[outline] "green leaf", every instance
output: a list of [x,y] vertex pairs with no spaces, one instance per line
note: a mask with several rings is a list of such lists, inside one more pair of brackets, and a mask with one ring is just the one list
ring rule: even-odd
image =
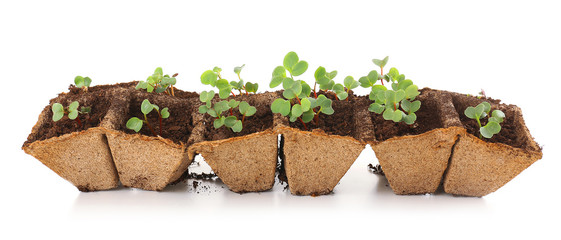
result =
[[146,115],[150,113],[154,108],[154,106],[150,103],[148,99],[147,99],[143,100],[143,101],[141,105],[141,112]]
[[52,106],[53,117],[52,118],[55,122],[61,119],[64,115],[64,108],[62,104],[58,103],[54,103]]
[[408,99],[412,100],[421,93],[418,91],[418,87],[415,85],[409,85],[405,90],[405,97]]
[[213,70],[215,73],[219,73],[223,70],[222,69],[216,66],[213,68]]
[[380,114],[384,111],[385,107],[382,105],[377,103],[374,103],[370,104],[370,105],[368,110],[372,112],[374,112],[378,114]]
[[127,121],[126,126],[127,128],[136,131],[134,132],[139,132],[141,130],[143,123],[143,121],[136,117],[132,117]]
[[211,116],[216,118],[217,116],[218,118],[218,115],[216,111],[217,110],[211,109],[210,109],[206,112]]
[[156,94],[157,93],[161,93],[165,91],[166,89],[166,88],[159,86],[155,89]]
[[217,129],[223,126],[225,122],[225,118],[224,117],[220,117],[220,118],[215,119],[213,123],[214,128]]
[[271,87],[269,88],[274,88],[281,84],[286,76],[286,69],[282,66],[277,66],[274,70],[272,74],[272,78],[269,86]]
[[151,93],[152,92],[154,91],[154,87],[151,85],[147,83],[146,88],[147,92]]
[[228,98],[231,92],[231,87],[227,87],[227,88],[220,89],[219,92],[219,96],[221,99],[225,99]]
[[387,75],[390,77],[390,80],[395,81],[396,81],[399,76],[399,72],[396,68],[392,67],[388,73]]
[[312,91],[310,86],[305,82],[301,80],[299,80],[300,83],[302,87],[301,94],[300,92],[299,98],[308,98],[306,97],[310,96],[311,92]]
[[176,83],[176,78],[172,77],[164,77],[162,81],[162,85],[168,86],[171,85],[175,85]]
[[293,76],[299,76],[303,74],[308,68],[308,63],[305,61],[300,61],[293,67],[292,72]]
[[359,82],[361,87],[366,88],[368,88],[372,86],[369,80],[368,81],[368,77],[364,76],[364,77],[359,78]]
[[235,124],[232,127],[232,131],[238,133],[236,132],[241,132],[243,128],[243,125],[241,120],[237,120]]
[[317,99],[312,97],[309,97],[307,98],[310,103],[310,109],[313,109],[319,106],[318,103]]
[[298,96],[302,91],[302,86],[301,82],[297,81],[296,81],[291,85],[290,90],[292,90],[294,92],[295,96]]
[[374,85],[379,78],[379,75],[377,71],[375,70],[372,71],[371,70],[367,76],[370,83],[370,86]]
[[337,76],[338,72],[335,70],[327,74],[327,76],[329,79],[333,79]]
[[299,61],[298,55],[294,52],[290,52],[286,54],[284,59],[283,62],[283,66],[292,73],[292,71],[294,67]]
[[381,68],[382,68],[387,64],[389,57],[390,56],[386,56],[385,58],[381,60],[379,59],[372,59],[372,61],[373,63]]
[[292,106],[291,115],[293,117],[300,117],[303,113],[303,109],[301,105],[300,104],[296,104]]
[[232,128],[237,121],[237,118],[234,116],[229,116],[227,117],[226,117],[224,121],[224,125],[230,128]]
[[402,119],[405,123],[409,125],[413,124],[416,120],[416,118],[417,118],[415,113],[411,113],[408,115],[403,116],[403,119]]
[[203,102],[207,102],[211,101],[214,97],[215,93],[212,89],[211,91],[205,91],[201,92],[201,94],[199,96],[200,101]]
[[291,122],[295,122],[298,118],[299,117],[290,116],[289,121]]
[[244,63],[242,66],[239,66],[234,68],[234,71],[238,76],[245,65]]
[[326,99],[320,103],[320,107],[323,109],[327,108],[331,108],[332,106],[332,100],[330,99]]
[[383,118],[386,120],[392,120],[393,118],[394,112],[395,112],[394,110],[390,108],[386,108],[384,112],[383,113]]
[[491,108],[491,105],[487,102],[483,102],[481,103],[477,106],[482,105],[483,105],[484,109],[483,111],[488,114]]
[[301,119],[302,117],[303,122],[307,123],[313,120],[313,119],[315,115],[315,113],[311,109],[303,113]]
[[256,112],[257,111],[256,107],[250,106],[247,110],[245,114],[245,116],[249,116],[247,117],[254,115]]
[[218,76],[215,72],[211,70],[208,70],[204,72],[203,73],[201,76],[201,82],[205,85],[210,85],[214,87],[217,80]]
[[153,108],[157,110],[158,111],[159,111],[159,107],[157,105],[153,104],[152,103]]
[[323,67],[321,66],[317,68],[314,74],[314,75],[316,82],[320,83],[320,85],[322,81],[328,81],[328,79],[326,79],[326,69]]
[[396,103],[401,101],[401,100],[405,98],[406,94],[404,93],[406,92],[400,89],[396,91],[395,94],[395,101]]
[[[245,114],[249,108],[250,107],[249,103],[245,102],[247,101],[243,101],[239,103],[239,110],[241,114]],[[229,106],[232,107],[232,105]]]
[[346,91],[345,90],[343,85],[339,83],[338,83],[334,85],[332,89],[335,93],[342,92]]
[[471,107],[467,107],[464,112],[465,116],[466,116],[471,119],[478,119],[479,117],[478,115],[477,117],[477,112],[475,108],[470,106]]
[[74,109],[75,110],[69,110],[68,113],[68,118],[72,120],[76,119],[78,116],[78,110]]
[[344,100],[348,97],[348,93],[344,91],[337,93],[336,94],[338,99],[340,100]]
[[421,102],[418,100],[411,102],[410,113],[413,113],[419,110],[421,106]]
[[332,115],[334,113],[334,109],[331,107],[327,108],[323,108],[322,107],[321,112],[327,115]]
[[144,81],[139,81],[135,88],[136,90],[141,89],[147,89],[148,83]]
[[223,112],[229,110],[230,108],[227,101],[220,101],[215,104],[214,109],[217,113],[219,115]]
[[154,72],[154,75],[159,76],[163,76],[163,71],[161,67],[157,67]]
[[400,110],[397,110],[393,112],[392,120],[395,122],[400,122],[403,117],[404,113]]
[[290,89],[291,87],[296,81],[291,78],[288,78],[288,77],[284,79],[283,82],[283,89]]
[[199,105],[199,113],[203,114],[208,113],[206,112],[210,109],[205,105],[201,105],[200,107]]
[[164,119],[168,118],[170,115],[168,108],[166,107],[167,108],[163,108],[161,112],[162,117],[161,115],[161,117]]
[[498,123],[502,123],[505,117],[505,114],[500,110],[494,110],[492,113],[492,117],[489,118],[489,121],[493,121]]
[[302,99],[301,100],[302,111],[305,112],[306,112],[310,110],[311,104],[310,100],[307,98],[304,98]]
[[92,81],[91,78],[87,77],[84,77],[84,84],[83,82],[84,86],[89,87]]
[[218,89],[222,89],[231,88],[231,86],[229,82],[227,82],[229,81],[225,79],[221,79],[216,81],[216,86]]
[[254,83],[248,82],[245,84],[245,88],[247,92],[251,92],[256,93],[258,89],[258,83]]
[[290,113],[291,109],[291,106],[289,101],[282,99],[278,98],[280,99],[275,99],[271,105],[271,109],[273,113],[279,113],[284,116],[286,116]]
[[360,84],[351,76],[347,76],[344,80],[344,84],[346,88],[350,90],[355,88],[359,86]]
[[400,81],[397,85],[397,89],[400,89],[405,90],[411,85],[413,85],[413,82],[410,80],[402,80],[404,81]]
[[396,92],[392,90],[388,90],[386,91],[385,92],[385,103],[388,104],[392,104],[397,103],[396,98]]
[[241,111],[242,106],[240,105],[244,103],[247,104],[248,106],[250,105],[246,103],[248,102],[243,101],[240,103],[241,102],[234,99],[232,99],[228,101],[228,105],[231,109],[232,108],[238,107],[239,104],[240,108]]
[[335,85],[335,82],[333,80],[329,80],[326,84],[320,84],[320,89],[325,91],[330,90],[332,90]]
[[74,101],[68,106],[68,110],[71,111],[75,111],[77,110],[79,106],[79,102],[75,101]]
[[482,118],[483,114],[485,111],[486,106],[484,104],[480,104],[475,107],[475,115],[480,119]]
[[76,76],[74,80],[74,82],[76,86],[77,87],[81,88],[81,87],[85,86],[84,83],[84,78],[81,76]]
[[480,132],[482,136],[486,138],[490,138],[495,134],[499,133],[501,129],[501,126],[496,122],[488,122],[484,127],[480,128]]
[[409,112],[410,112],[411,102],[407,101],[409,100],[403,99],[401,102],[401,106],[404,111]]

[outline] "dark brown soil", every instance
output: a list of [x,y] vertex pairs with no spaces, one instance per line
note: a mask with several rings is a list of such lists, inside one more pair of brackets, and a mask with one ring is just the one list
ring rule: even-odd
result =
[[325,93],[321,90],[318,94],[323,94],[327,97],[333,101],[332,106],[335,112],[331,115],[328,115],[320,113],[318,119],[317,125],[315,119],[308,123],[306,123],[306,129],[304,126],[299,120],[290,123],[290,127],[297,128],[301,130],[307,130],[320,129],[329,134],[344,136],[354,136],[354,128],[355,130],[354,121],[354,100],[355,96],[353,95],[349,96],[349,101],[345,100],[336,100],[336,95],[332,92]]
[[[427,96],[428,89],[420,89],[421,94],[415,99],[421,101],[421,107],[415,114],[417,115],[417,119],[413,125],[407,125],[406,123],[402,122],[397,123],[393,121],[384,119],[382,115],[371,112],[371,116],[374,127],[376,139],[379,141],[383,141],[396,136],[417,135],[438,128],[442,128],[443,126],[438,114],[439,114],[437,107],[438,102],[428,97]],[[370,101],[371,104],[373,101]]]
[[[162,125],[160,128],[158,113],[154,110],[147,115],[148,121],[155,132],[157,134],[164,138],[169,139],[176,143],[187,143],[190,135],[193,129],[192,118],[191,113],[193,108],[186,101],[181,104],[170,104],[162,103],[162,100],[174,97],[158,96],[157,99],[155,95],[144,95],[149,98],[150,102],[158,106],[160,110],[166,107],[169,109],[170,115],[168,119],[162,119]],[[141,104],[144,98],[133,97],[129,107],[129,114],[125,119],[127,120],[133,117],[136,117],[140,119],[144,119],[144,116],[141,111]],[[145,123],[139,133],[148,136],[154,136],[154,135]],[[126,121],[121,127],[124,132],[131,134],[135,134],[137,132],[126,128]]]
[[[49,120],[44,123],[36,134],[29,135],[27,141],[23,144],[25,145],[35,141],[43,140],[64,135],[70,133],[80,131],[99,126],[99,125],[109,109],[111,101],[104,96],[106,92],[102,91],[94,91],[78,95],[64,94],[60,94],[59,97],[52,99],[49,106],[45,107],[44,111],[47,111],[47,117]],[[91,107],[91,113],[87,114],[79,114],[78,118],[79,118],[82,125],[81,127],[76,120],[69,120],[66,114],[61,120],[55,122],[51,120],[53,114],[51,109],[52,103],[60,103],[66,108],[72,101],[77,101],[80,103],[80,107]]]
[[[490,139],[482,138],[485,142],[502,143],[517,148],[522,148],[527,147],[524,140],[519,137],[517,133],[517,128],[520,128],[514,120],[514,110],[512,106],[503,104],[499,104],[499,109],[505,113],[505,118],[501,124],[501,131]],[[500,103],[501,100],[497,100],[488,98],[482,98],[463,96],[459,94],[455,94],[453,98],[454,105],[460,117],[460,119],[467,132],[479,138],[479,127],[476,121],[465,116],[464,112],[467,107],[472,106],[476,106],[480,103],[486,101],[492,103]],[[483,127],[488,121],[488,117],[480,120]],[[498,108],[491,106],[491,112]]]
[[[205,113],[205,122],[206,130],[205,139],[212,141],[241,136],[263,131],[273,127],[273,115],[271,111],[269,103],[260,100],[255,97],[259,95],[243,95],[234,98],[239,101],[247,101],[252,106],[256,107],[257,111],[253,116],[247,117],[244,119],[242,132],[234,133],[231,129],[224,126],[216,129],[213,124],[214,118]],[[232,112],[239,120],[243,119],[240,113],[238,108],[235,108]],[[223,113],[224,116],[228,116],[231,114],[229,113]],[[197,105],[195,109],[199,109]],[[200,103],[201,106],[204,103]]]

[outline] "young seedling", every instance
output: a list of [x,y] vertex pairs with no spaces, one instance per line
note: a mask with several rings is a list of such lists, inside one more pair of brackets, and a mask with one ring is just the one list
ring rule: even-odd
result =
[[[485,137],[486,138],[492,138],[493,135],[499,133],[501,129],[500,123],[504,122],[505,114],[500,110],[495,110],[489,115],[491,109],[491,105],[487,102],[483,102],[475,107],[469,107],[463,112],[468,118],[476,120],[478,124],[480,133],[479,138]],[[480,119],[490,116],[486,125],[482,127]]]
[[160,111],[158,106],[150,103],[148,99],[145,99],[141,104],[141,111],[144,116],[144,121],[136,117],[132,117],[127,121],[126,126],[127,128],[135,131],[136,132],[140,131],[144,122],[146,124],[154,136],[158,136],[150,124],[147,118],[147,114],[148,114],[154,110],[158,113],[159,125],[159,129],[160,137],[162,134],[162,119],[167,119],[170,115],[168,108],[164,108]]
[[[273,72],[270,87],[274,88],[282,84],[283,90],[283,98],[275,99],[271,106],[272,113],[279,113],[284,116],[288,116],[291,122],[300,121],[306,130],[309,130],[306,124],[315,119],[315,124],[319,125],[319,114],[322,113],[329,115],[333,114],[332,101],[322,94],[317,95],[316,88],[318,83],[321,90],[333,90],[337,95],[340,100],[347,98],[348,94],[344,89],[343,85],[334,83],[333,79],[337,74],[336,70],[328,73],[323,67],[319,67],[314,74],[316,79],[313,91],[314,95],[311,98],[312,89],[304,80],[295,80],[293,76],[299,76],[306,72],[309,64],[305,61],[300,61],[296,52],[290,52],[284,57],[283,66],[276,67]],[[289,77],[285,74],[288,70]]]
[[82,88],[86,93],[92,81],[89,77],[76,76],[74,80],[76,87],[81,88]]
[[222,69],[218,67],[214,67],[214,69],[205,71],[201,76],[201,82],[205,85],[209,85],[218,88],[220,98],[225,99],[231,94],[236,98],[236,94],[232,90],[238,90],[240,95],[243,94],[242,91],[245,91],[246,95],[249,95],[249,92],[256,93],[258,89],[258,83],[254,83],[248,82],[244,84],[244,82],[240,76],[241,71],[246,64],[234,68],[234,71],[238,77],[239,81],[234,81],[228,82],[228,80],[222,78],[221,73]]
[[[419,110],[421,105],[420,101],[414,98],[420,94],[417,86],[410,80],[405,78],[405,75],[399,73],[399,71],[395,68],[391,68],[389,72],[385,75],[381,75],[375,70],[371,71],[368,75],[360,78],[359,81],[361,86],[365,88],[372,88],[369,97],[371,101],[376,101],[369,106],[369,111],[374,112],[378,114],[382,114],[385,120],[391,120],[395,122],[404,122],[409,125],[413,124],[416,120],[417,117],[415,112]],[[382,60],[377,59],[373,59],[373,62],[380,67],[381,73],[388,60],[388,56]],[[387,89],[383,84],[383,80],[391,83],[391,89]],[[379,79],[382,85],[375,85]]]
[[[200,95],[200,101],[205,104],[199,107],[199,113],[204,114],[208,114],[214,118],[213,126],[217,129],[224,126],[237,133],[242,131],[245,118],[255,114],[257,109],[245,101],[238,101],[234,99],[228,100],[230,101],[223,100],[216,102],[213,106],[212,101],[216,92],[212,91],[203,91]],[[245,83],[240,76],[241,71],[245,65],[234,68],[234,71],[238,77],[239,81],[233,81],[229,82],[221,77],[221,68],[216,67],[212,70],[205,71],[201,76],[201,82],[206,85],[210,85],[219,89],[219,98],[224,99],[228,98],[232,94],[235,98],[236,96],[232,90],[238,90],[240,95],[242,95],[244,90],[247,96],[251,92],[256,93],[258,88],[258,84],[249,82]],[[234,114],[234,109],[237,108],[242,116],[240,121]]]
[[78,111],[79,104],[77,101],[73,101],[66,109],[63,105],[59,103],[54,103],[52,106],[52,110],[53,114],[52,119],[55,123],[63,118],[66,113],[68,117],[68,118],[77,122],[80,128],[82,128],[82,124],[80,118],[79,119],[79,114],[88,114],[92,111],[90,107],[82,107]]
[[170,77],[169,75],[164,75],[161,67],[157,67],[151,76],[148,77],[146,81],[140,81],[135,88],[138,89],[146,89],[146,91],[150,93],[152,92],[161,93],[163,92],[169,95],[174,96],[174,89],[173,85],[175,85],[176,81],[177,73]]

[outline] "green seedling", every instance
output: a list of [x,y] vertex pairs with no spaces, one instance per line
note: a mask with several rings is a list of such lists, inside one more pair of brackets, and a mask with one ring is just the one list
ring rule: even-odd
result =
[[146,81],[141,81],[137,84],[136,89],[146,89],[147,92],[165,93],[169,95],[174,96],[174,86],[176,82],[177,73],[170,77],[169,75],[164,75],[161,67],[157,67],[151,76],[148,77]]
[[132,117],[127,121],[126,126],[127,128],[135,131],[136,132],[140,131],[144,123],[146,124],[154,136],[158,136],[150,124],[147,118],[147,114],[148,114],[154,110],[157,112],[159,121],[159,129],[160,137],[162,134],[162,119],[167,119],[170,115],[168,108],[164,108],[160,111],[159,107],[155,104],[151,104],[149,100],[145,99],[141,104],[141,111],[144,116],[144,121],[136,117]]
[[[493,134],[498,134],[501,130],[500,122],[501,123],[504,121],[505,115],[501,110],[495,110],[489,115],[491,109],[491,105],[487,102],[483,102],[475,107],[469,107],[463,112],[468,118],[476,120],[478,124],[480,133],[479,138],[485,137],[486,138],[492,138]],[[480,119],[486,118],[484,117],[489,117],[486,125],[482,127]]]
[[67,115],[69,119],[74,120],[78,123],[79,127],[82,128],[82,124],[80,118],[79,119],[79,114],[88,114],[92,111],[90,107],[82,107],[78,111],[79,104],[77,101],[73,101],[66,109],[62,104],[58,103],[54,103],[52,106],[52,111],[53,113],[52,120],[56,122],[60,120],[64,117],[65,113]]
[[89,77],[76,76],[74,80],[76,87],[81,88],[85,91],[87,91],[92,81]]
[[[385,120],[391,120],[395,122],[404,122],[409,125],[413,124],[416,120],[417,117],[415,112],[419,110],[422,103],[414,98],[420,94],[417,86],[409,79],[408,79],[395,68],[391,68],[387,74],[383,75],[379,74],[376,70],[371,71],[367,76],[364,76],[359,79],[360,85],[365,88],[370,88],[371,90],[369,97],[374,102],[369,107],[369,111],[381,114]],[[372,60],[376,65],[380,67],[380,72],[383,73],[383,69],[387,63],[388,57],[381,60],[377,59]],[[384,80],[391,83],[391,89],[386,89],[388,88],[382,84]],[[375,85],[379,79],[382,85]]]
[[[320,90],[329,91],[331,90],[337,94],[338,99],[342,100],[348,97],[348,93],[349,87],[356,88],[357,84],[353,82],[352,77],[347,77],[347,91],[342,84],[337,84],[332,80],[337,76],[337,71],[327,72],[324,67],[319,67],[314,74],[316,80],[313,89],[303,80],[295,80],[294,77],[302,75],[308,68],[308,63],[305,61],[301,61],[295,52],[290,52],[284,57],[283,66],[276,67],[273,71],[270,87],[274,88],[282,84],[283,90],[283,98],[275,99],[271,106],[272,113],[279,113],[284,116],[288,116],[291,122],[300,121],[306,130],[309,128],[305,125],[315,119],[315,124],[319,125],[319,113],[329,115],[333,114],[332,101],[322,94],[317,95],[316,87],[319,83]],[[312,90],[314,95],[311,96]]]
[[[213,126],[217,129],[224,126],[237,133],[242,131],[245,118],[255,114],[257,109],[245,101],[238,101],[234,99],[228,100],[223,100],[216,102],[213,106],[212,101],[216,92],[212,91],[203,91],[200,95],[200,101],[205,104],[199,107],[199,113],[204,114],[208,114],[214,118]],[[246,95],[250,93],[256,93],[258,89],[258,84],[249,82],[244,84],[244,82],[240,75],[241,71],[246,64],[234,68],[234,73],[238,76],[238,81],[229,81],[222,78],[221,74],[222,68],[216,67],[212,70],[205,71],[201,76],[201,81],[203,84],[212,86],[217,88],[221,99],[227,99],[231,94],[234,98],[236,96],[233,90],[237,90],[241,96],[244,90]],[[242,116],[240,121],[234,114],[235,107],[237,108]]]
[[201,76],[201,82],[205,85],[209,85],[218,88],[220,98],[225,99],[231,94],[236,98],[236,94],[232,91],[234,90],[239,91],[240,96],[244,90],[246,95],[250,93],[256,93],[258,89],[258,83],[254,83],[248,82],[244,84],[244,82],[240,75],[241,71],[246,64],[234,68],[234,71],[238,77],[238,81],[229,81],[222,78],[221,73],[222,69],[218,67],[214,67],[214,69],[205,71]]

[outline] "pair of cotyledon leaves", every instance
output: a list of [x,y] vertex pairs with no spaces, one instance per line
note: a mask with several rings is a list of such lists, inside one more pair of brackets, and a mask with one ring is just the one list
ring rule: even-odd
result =
[[63,118],[65,113],[68,113],[68,118],[72,120],[76,119],[77,118],[79,113],[88,113],[92,110],[91,109],[90,107],[83,107],[79,110],[78,111],[79,103],[80,102],[74,101],[68,107],[66,112],[62,104],[58,103],[54,103],[51,108],[53,113],[52,120],[56,122]]

